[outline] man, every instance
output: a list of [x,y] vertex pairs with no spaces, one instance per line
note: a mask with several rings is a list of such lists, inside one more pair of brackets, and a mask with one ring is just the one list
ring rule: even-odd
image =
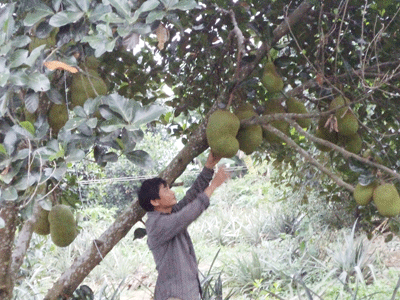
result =
[[215,189],[230,177],[221,166],[213,178],[215,164],[219,162],[220,158],[214,157],[211,150],[203,169],[183,199],[177,203],[174,193],[169,187],[166,181],[160,178],[155,178],[144,181],[138,193],[139,203],[143,209],[147,211],[146,231],[148,245],[153,254],[158,272],[158,276],[155,289],[154,300],[165,300],[171,298],[186,300],[198,300],[201,296],[201,289],[198,274],[198,267],[193,245],[187,230],[188,226],[209,206],[209,199]]

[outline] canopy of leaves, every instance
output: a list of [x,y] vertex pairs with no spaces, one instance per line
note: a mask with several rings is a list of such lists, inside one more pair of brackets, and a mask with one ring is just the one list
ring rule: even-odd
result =
[[[253,155],[260,160],[276,160],[276,167],[282,169],[282,178],[294,175],[296,186],[318,182],[330,201],[342,196],[343,187],[350,191],[359,179],[364,185],[378,178],[382,181],[397,180],[399,137],[399,52],[399,1],[308,1],[264,1],[124,0],[24,0],[10,1],[0,7],[0,169],[1,201],[28,201],[33,186],[49,181],[57,182],[62,179],[69,165],[92,154],[100,166],[117,160],[123,154],[133,162],[145,165],[149,160],[148,154],[134,147],[143,135],[139,127],[149,122],[157,122],[166,126],[171,134],[181,138],[185,143],[216,105],[236,107],[242,101],[252,103],[260,115],[264,114],[267,102],[277,98],[285,105],[286,97],[295,96],[305,104],[314,123],[305,133],[295,126],[277,143],[264,142]],[[322,112],[328,117],[329,103],[339,95],[349,98],[351,111],[357,116],[363,151],[371,151],[363,158],[344,150],[342,146],[324,142],[335,151],[322,153],[315,148],[317,124]],[[260,82],[266,61],[273,61],[285,83],[283,94],[269,94]],[[107,92],[96,91],[81,103],[74,103],[74,72],[88,78],[87,88],[94,85],[89,78],[105,82]],[[69,115],[60,130],[52,126],[49,113],[53,105],[65,105]],[[303,5],[310,8],[293,27],[289,16]],[[362,210],[368,217],[377,213],[374,206]],[[327,174],[333,181],[324,179],[311,165]],[[49,68],[47,62],[65,63],[59,67]],[[302,116],[277,116],[289,121]],[[288,24],[288,30],[281,34],[280,29]],[[328,125],[335,129],[335,120],[331,120]],[[167,90],[173,90],[173,96],[166,95]],[[272,121],[259,118],[258,123]],[[307,170],[309,177],[300,176]]]

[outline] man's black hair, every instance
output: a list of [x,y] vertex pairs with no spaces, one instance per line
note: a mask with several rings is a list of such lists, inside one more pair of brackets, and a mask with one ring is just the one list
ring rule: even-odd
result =
[[138,192],[138,197],[140,206],[146,211],[154,211],[154,207],[151,203],[150,201],[152,200],[159,199],[159,195],[160,185],[167,186],[167,182],[164,179],[157,177],[156,178],[148,179],[143,182]]

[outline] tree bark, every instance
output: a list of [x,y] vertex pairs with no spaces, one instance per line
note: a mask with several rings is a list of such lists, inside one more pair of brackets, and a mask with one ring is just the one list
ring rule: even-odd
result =
[[8,300],[12,299],[13,287],[13,282],[12,278],[14,277],[11,271],[12,259],[12,254],[14,242],[17,221],[18,209],[14,202],[2,202],[0,208],[0,216],[5,222],[5,227],[0,230],[0,295],[0,299]]
[[[92,241],[90,248],[79,258],[75,261],[67,271],[63,273],[44,298],[44,300],[55,300],[60,296],[66,298],[71,295],[93,268],[97,266],[109,251],[127,234],[134,224],[141,220],[145,213],[141,208],[136,200],[131,204],[97,240]],[[177,155],[160,175],[169,183],[171,183],[182,174],[188,164],[196,157],[208,148],[205,131],[208,117],[207,116],[190,138],[188,143]],[[251,74],[256,67],[258,63],[269,50],[269,42],[267,47],[261,47],[258,51],[256,61],[253,62],[250,67],[242,72],[240,78],[235,82],[238,84]],[[291,24],[299,21],[301,16],[297,8],[293,13],[295,20],[290,22],[291,17],[290,15],[284,22]],[[312,7],[306,0],[299,6],[301,14],[305,14]],[[280,30],[274,34],[273,44],[275,43],[288,31]],[[224,91],[218,99],[226,102],[228,91]],[[208,115],[217,109],[217,103],[208,111]]]

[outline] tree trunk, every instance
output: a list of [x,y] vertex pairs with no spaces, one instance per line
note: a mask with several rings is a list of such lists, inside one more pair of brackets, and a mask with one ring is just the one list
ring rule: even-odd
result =
[[15,235],[17,221],[18,209],[14,202],[2,202],[0,208],[0,216],[5,222],[5,227],[0,230],[0,295],[0,299],[11,300],[14,286],[12,278],[14,278],[14,273],[13,275],[11,271],[12,259],[12,254]]

